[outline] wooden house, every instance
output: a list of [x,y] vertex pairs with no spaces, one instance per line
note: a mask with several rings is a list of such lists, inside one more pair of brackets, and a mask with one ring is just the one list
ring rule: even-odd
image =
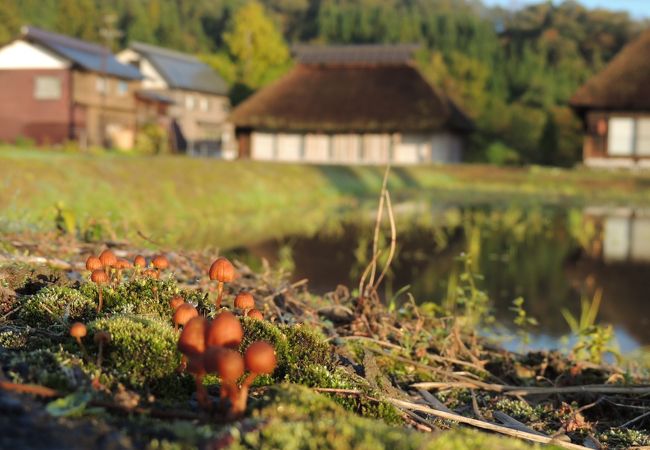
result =
[[472,128],[471,121],[450,98],[427,82],[411,62],[413,46],[354,45],[350,46],[301,46],[293,48],[298,64],[282,78],[256,93],[237,107],[231,116],[231,121],[235,124],[240,157],[260,160],[350,164],[382,164],[390,161],[396,164],[412,164],[434,162],[460,162],[464,138]]
[[226,121],[230,111],[230,102],[228,96],[228,86],[214,70],[194,56],[147,44],[135,42],[118,54],[117,58],[122,62],[136,67],[143,75],[142,88],[150,95],[161,95],[172,100],[173,104],[169,108],[168,113],[172,121],[173,140],[177,149],[192,154],[223,156],[224,151],[229,150],[232,139],[231,125]]
[[83,145],[96,145],[129,148],[133,145],[136,131],[136,102],[134,94],[139,85],[141,77],[140,72],[134,67],[120,63],[109,50],[98,45],[31,27],[24,27],[19,37],[0,49],[0,140],[11,141],[21,138],[30,138],[41,144],[52,144],[78,140]]
[[646,30],[636,39],[623,48],[605,68],[586,82],[571,98],[570,104],[583,121],[584,127],[583,160],[585,165],[601,167],[650,167],[650,30]]

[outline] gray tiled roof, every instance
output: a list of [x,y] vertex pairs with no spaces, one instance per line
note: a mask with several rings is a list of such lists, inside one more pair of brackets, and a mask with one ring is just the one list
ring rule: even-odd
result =
[[361,45],[297,45],[292,48],[293,53],[298,61],[303,64],[402,64],[412,60],[412,54],[420,47],[415,44],[383,45],[368,44]]
[[214,70],[194,56],[134,41],[130,46],[132,50],[142,55],[153,65],[171,88],[190,90],[220,95],[227,95],[228,87],[225,82]]
[[23,39],[41,46],[70,61],[74,64],[86,70],[108,74],[117,77],[125,79],[141,79],[142,75],[135,67],[120,63],[109,50],[101,46],[81,40],[29,26],[22,28],[22,35]]

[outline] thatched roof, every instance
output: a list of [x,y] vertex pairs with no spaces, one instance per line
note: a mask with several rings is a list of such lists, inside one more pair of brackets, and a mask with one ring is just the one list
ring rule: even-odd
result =
[[638,38],[626,45],[612,61],[600,72],[585,83],[573,96],[570,101],[571,106],[579,110],[594,109],[617,110],[650,110],[650,30],[646,30]]
[[450,99],[427,83],[415,67],[407,63],[365,63],[333,62],[329,63],[300,63],[281,79],[253,95],[234,110],[231,119],[237,127],[274,130],[328,132],[395,132],[404,131],[419,132],[445,129],[463,131],[473,128],[471,121]]

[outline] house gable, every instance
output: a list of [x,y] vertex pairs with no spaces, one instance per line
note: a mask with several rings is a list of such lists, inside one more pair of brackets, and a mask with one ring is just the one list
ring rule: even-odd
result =
[[21,40],[16,40],[11,43],[1,48],[0,49],[0,70],[15,70],[38,69],[66,69],[71,65],[68,61],[37,45]]
[[124,64],[129,64],[134,65],[139,69],[143,76],[142,85],[143,89],[157,90],[159,89],[164,90],[169,89],[169,86],[163,77],[150,61],[141,54],[131,49],[125,49],[116,55],[117,59]]

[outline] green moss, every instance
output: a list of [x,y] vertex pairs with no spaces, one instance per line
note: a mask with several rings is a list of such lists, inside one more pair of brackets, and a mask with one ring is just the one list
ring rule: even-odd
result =
[[42,349],[33,351],[12,353],[3,358],[2,365],[5,371],[14,382],[39,384],[63,391],[67,391],[79,388],[88,383],[85,364],[79,357],[61,348],[55,349]]
[[[106,315],[117,314],[130,314],[151,316],[171,321],[173,312],[169,304],[170,298],[180,292],[175,281],[172,277],[161,280],[137,277],[124,281],[115,287],[103,286],[104,304],[102,314]],[[97,298],[97,287],[91,283],[87,283],[80,288],[85,292],[92,292],[93,298]]]
[[422,449],[516,449],[534,448],[522,442],[469,431],[455,430],[434,436],[360,417],[349,413],[331,399],[301,386],[289,384],[283,384],[269,389],[258,402],[252,417],[261,423],[250,431],[242,432],[238,429],[231,429],[220,434],[216,440],[223,442],[229,440],[235,441],[228,447],[232,450],[247,449],[333,449],[337,450],[360,449],[384,449],[399,450]]
[[518,420],[528,422],[540,421],[540,415],[543,411],[533,407],[526,402],[522,400],[503,398],[496,402],[495,409],[503,412]]
[[86,321],[94,318],[97,304],[95,299],[85,295],[78,290],[67,287],[55,286],[49,286],[43,288],[35,294],[25,298],[18,316],[19,320],[33,327],[50,327],[54,325],[66,326],[75,321]]
[[[111,335],[111,341],[106,348],[103,366],[104,371],[132,387],[141,389],[145,386],[160,395],[168,396],[191,392],[191,383],[188,375],[179,375],[176,371],[180,363],[180,355],[176,350],[177,335],[169,325],[158,320],[135,316],[115,316],[110,318],[98,319],[88,325],[90,337],[97,331],[108,331]],[[89,347],[93,353],[97,351],[93,344]]]
[[628,448],[634,446],[650,446],[650,434],[646,431],[630,429],[621,429],[613,428],[599,435],[597,439],[610,448]]
[[381,397],[380,393],[374,391],[366,380],[336,364],[335,357],[331,347],[317,331],[305,325],[277,326],[269,322],[243,318],[244,338],[240,348],[242,352],[254,341],[263,340],[275,345],[278,364],[272,377],[259,377],[256,381],[256,385],[266,385],[274,383],[287,382],[313,387],[361,390],[366,396],[334,396],[335,400],[347,409],[366,417],[380,418],[389,423],[402,423],[401,414],[390,404],[367,399],[367,397]]

